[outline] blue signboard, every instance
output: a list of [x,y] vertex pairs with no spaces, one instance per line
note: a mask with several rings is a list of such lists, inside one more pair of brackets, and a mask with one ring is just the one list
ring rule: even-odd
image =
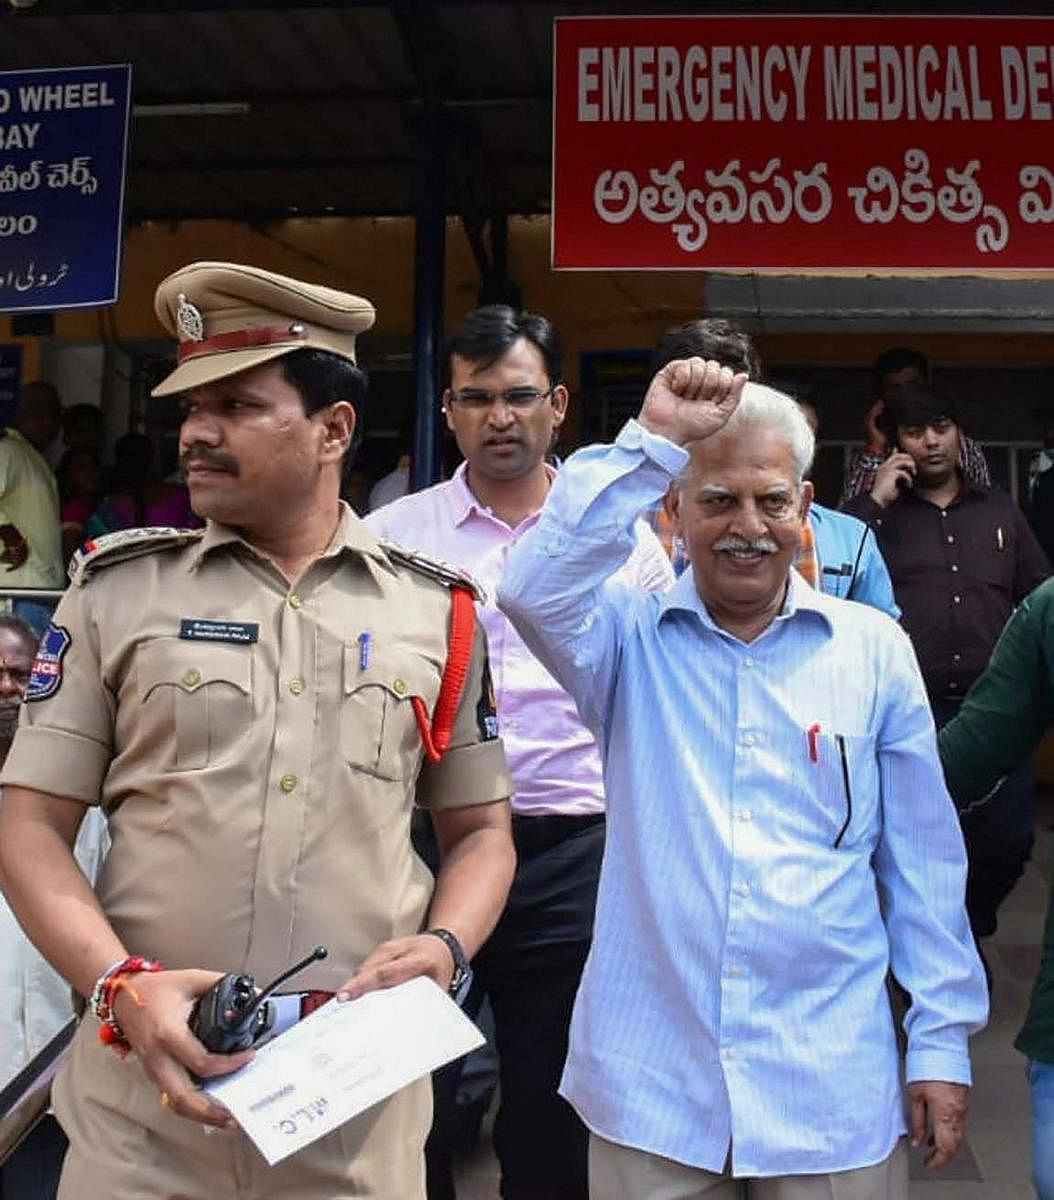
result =
[[5,427],[10,424],[13,418],[17,396],[21,380],[22,358],[22,346],[16,343],[0,345],[0,427]]
[[131,96],[130,65],[0,72],[0,313],[107,305],[116,301],[119,288],[123,206]]

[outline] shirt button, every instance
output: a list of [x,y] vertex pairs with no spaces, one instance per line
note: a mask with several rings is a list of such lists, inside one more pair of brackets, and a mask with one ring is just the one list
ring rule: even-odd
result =
[[302,680],[296,677],[289,682],[289,691],[295,696],[300,696],[304,690],[304,684]]
[[747,896],[750,890],[748,885],[744,883],[740,883],[733,886],[733,892],[739,896]]
[[749,747],[756,745],[759,739],[756,734],[749,733],[743,734],[743,744]]
[[957,690],[958,686],[957,682],[951,680],[948,687],[952,690]]
[[961,653],[954,653],[952,657],[955,663],[959,663],[961,660]]
[[200,683],[202,678],[200,670],[194,668],[190,668],[183,674],[182,681],[185,687],[195,687]]
[[961,597],[957,594],[953,596],[953,603],[957,604],[961,603]]
[[395,679],[392,685],[393,690],[396,694],[401,696],[406,694],[407,690],[407,684],[401,679]]
[[941,510],[941,515],[942,519],[946,519],[947,515],[947,511],[945,510]]
[[279,782],[279,786],[281,791],[287,794],[292,792],[297,787],[297,777],[292,774],[287,774],[282,776]]
[[954,535],[949,535],[946,540],[948,544],[954,544],[955,540]]
[[295,610],[300,608],[302,604],[302,601],[300,597],[296,592],[289,595],[288,600],[289,606]]
[[748,657],[743,660],[743,666],[747,668],[753,667],[755,665],[755,661],[752,657]]
[[734,1048],[730,1046],[722,1048],[722,1054],[725,1059],[732,1059],[734,1056]]
[[952,572],[958,572],[959,568],[956,564],[952,564],[950,568]]
[[746,822],[752,820],[752,812],[748,809],[742,809],[738,815],[740,820]]
[[733,966],[729,968],[728,974],[732,977],[736,978],[740,977],[742,973],[741,969],[737,966]]

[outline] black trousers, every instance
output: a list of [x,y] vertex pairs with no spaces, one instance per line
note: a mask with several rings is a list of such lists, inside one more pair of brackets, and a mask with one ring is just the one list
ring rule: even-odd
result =
[[[569,1024],[575,996],[590,944],[604,840],[604,817],[542,817],[514,817],[513,831],[519,862],[507,905],[498,926],[473,962],[479,998],[488,997],[492,1008],[499,1061],[500,1103],[494,1127],[494,1144],[501,1168],[501,1196],[506,1200],[588,1200],[587,1164],[588,1132],[557,1090],[567,1053]],[[446,1068],[435,1079],[436,1119],[427,1149],[429,1200],[450,1200],[455,1194],[452,1178],[451,1113],[457,1090],[457,1072]]]
[[0,1169],[0,1200],[55,1200],[63,1161],[69,1143],[53,1115],[47,1114],[38,1123],[14,1153]]

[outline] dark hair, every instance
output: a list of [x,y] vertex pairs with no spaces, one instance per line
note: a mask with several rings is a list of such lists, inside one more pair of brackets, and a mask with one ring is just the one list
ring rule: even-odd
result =
[[468,313],[446,341],[446,363],[454,356],[489,367],[499,359],[520,339],[525,339],[542,354],[550,384],[554,386],[562,382],[563,349],[559,335],[548,319],[541,315],[514,309],[508,305],[494,304],[480,307]]
[[960,425],[957,401],[948,393],[936,392],[930,385],[911,382],[895,387],[885,401],[883,411],[878,420],[879,426],[889,439],[895,443],[897,431],[900,427],[921,426],[945,419]]
[[62,413],[62,427],[67,439],[71,434],[84,430],[90,430],[102,434],[104,423],[103,413],[99,406],[88,403],[76,403],[64,409]]
[[752,381],[761,379],[762,363],[749,334],[727,320],[719,318],[704,318],[666,329],[651,356],[650,375],[654,374],[673,361],[696,356],[716,361],[736,372],[745,372]]
[[930,369],[927,357],[920,352],[909,348],[895,347],[885,351],[876,358],[872,367],[874,377],[880,381],[886,376],[910,368],[918,370],[923,380],[928,382],[930,377]]
[[368,376],[365,370],[341,355],[321,349],[303,348],[294,351],[280,359],[287,380],[300,394],[305,413],[310,416],[335,403],[342,401],[352,404],[356,417],[355,432],[344,461],[346,471],[363,437],[363,419],[368,388]]
[[11,614],[0,614],[0,631],[6,630],[17,636],[28,650],[31,658],[36,654],[40,639],[30,626],[22,619]]

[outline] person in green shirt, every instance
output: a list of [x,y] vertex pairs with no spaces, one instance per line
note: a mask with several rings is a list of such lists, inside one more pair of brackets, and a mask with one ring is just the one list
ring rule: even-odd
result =
[[[948,788],[959,809],[967,809],[990,798],[1003,780],[1033,753],[1042,738],[1054,725],[1054,582],[1051,578],[1028,595],[1008,621],[986,669],[969,692],[957,716],[939,732],[939,746]],[[1033,1106],[1034,1181],[1039,1200],[1054,1200],[1054,888],[1045,928],[1042,960],[1025,1024],[1014,1045],[1028,1057]]]

